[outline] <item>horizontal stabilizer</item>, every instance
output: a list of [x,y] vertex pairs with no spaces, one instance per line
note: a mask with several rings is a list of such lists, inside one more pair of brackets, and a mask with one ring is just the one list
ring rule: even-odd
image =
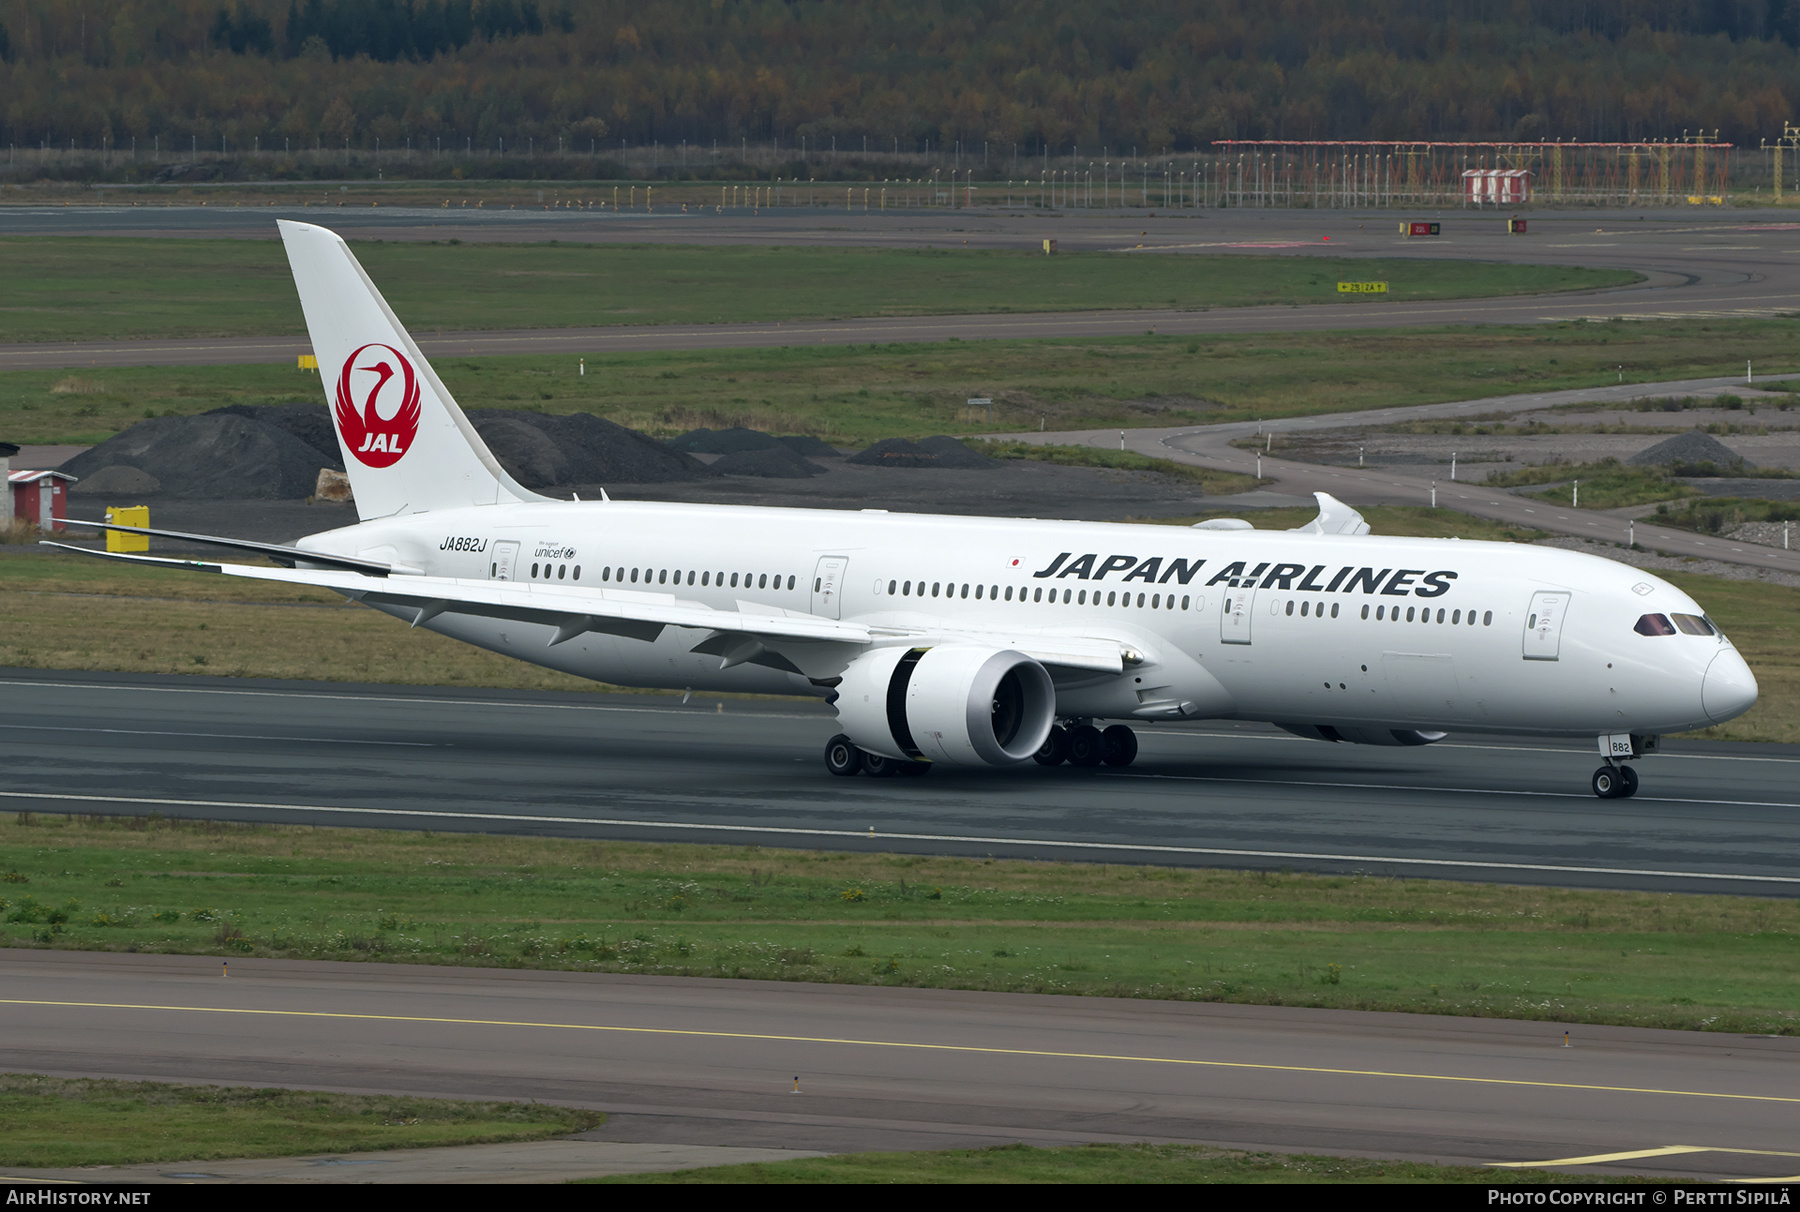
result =
[[[136,527],[112,523],[84,521],[72,524],[119,532],[213,546],[266,556],[287,567],[293,567],[295,561],[378,576],[387,576],[394,570],[392,565],[382,562],[302,551],[292,546],[166,530]],[[68,547],[89,554],[109,554],[80,548]]]
[[224,565],[202,561],[115,553],[46,540],[40,540],[38,545],[62,550],[78,554],[127,563],[174,568],[190,571],[221,573]]

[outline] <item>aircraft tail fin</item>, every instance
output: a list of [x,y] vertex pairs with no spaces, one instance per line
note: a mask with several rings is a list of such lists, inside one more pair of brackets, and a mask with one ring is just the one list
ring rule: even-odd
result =
[[360,518],[365,519],[473,505],[502,504],[546,499],[520,486],[500,465],[342,239],[324,227],[278,220]]

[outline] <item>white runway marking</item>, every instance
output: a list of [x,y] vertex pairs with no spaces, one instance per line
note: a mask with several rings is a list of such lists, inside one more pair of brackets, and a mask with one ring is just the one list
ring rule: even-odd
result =
[[207,739],[239,739],[290,742],[294,743],[413,747],[451,747],[448,743],[362,740],[328,737],[273,736],[252,734],[222,734],[195,732],[37,725],[0,725],[0,729],[69,732],[89,734],[192,737]]
[[658,830],[872,840],[918,841],[1014,846],[1151,855],[1177,855],[1380,864],[1472,870],[1538,872],[1565,875],[1606,875],[1800,885],[1800,877],[1748,875],[1725,873],[1384,856],[1075,841],[1011,837],[715,824],[539,815],[365,808],[226,801],[197,801],[144,797],[102,796],[0,791],[0,798],[90,804],[100,803],[183,808],[196,810],[237,809],[434,820],[625,827]]
[[[698,708],[666,708],[530,702],[502,700],[459,699],[377,695],[336,694],[305,691],[263,691],[208,688],[172,687],[0,680],[0,688],[14,686],[84,690],[129,691],[155,693],[233,696],[351,702],[408,703],[480,707],[484,709],[502,708],[685,715],[697,716],[710,713]],[[807,714],[758,712],[758,718],[821,719]],[[702,695],[712,702],[716,696]]]

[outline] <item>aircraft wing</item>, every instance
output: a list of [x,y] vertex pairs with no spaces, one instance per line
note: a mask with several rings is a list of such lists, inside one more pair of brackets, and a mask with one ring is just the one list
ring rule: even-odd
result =
[[[405,574],[371,562],[368,570],[269,567],[98,551],[63,543],[45,542],[47,546],[112,560],[325,588],[371,606],[411,610],[413,627],[447,613],[555,626],[550,647],[593,631],[651,642],[670,626],[711,631],[694,651],[720,656],[724,667],[758,659],[765,649],[779,651],[783,644],[867,644],[912,639],[926,644],[971,643],[1018,651],[1046,665],[1102,673],[1119,674],[1128,660],[1140,659],[1128,640],[1017,629],[934,628],[928,625],[884,626],[836,620],[747,601],[736,601],[737,610],[724,610],[666,593]],[[334,558],[283,547],[280,555],[307,563]]]
[[[594,630],[653,642],[668,625],[784,640],[867,645],[879,632],[865,625],[794,613],[752,613],[722,610],[667,594],[599,588],[410,575],[377,576],[329,569],[291,569],[105,553],[57,542],[44,545],[123,561],[325,588],[370,605],[414,610],[413,626],[446,613],[555,625],[552,646]],[[295,559],[311,560],[311,553],[294,552]]]

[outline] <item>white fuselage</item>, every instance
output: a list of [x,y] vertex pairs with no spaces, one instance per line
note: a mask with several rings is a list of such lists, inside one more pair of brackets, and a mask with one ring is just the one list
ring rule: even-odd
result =
[[[934,633],[1117,639],[1140,656],[1120,673],[1056,670],[1056,713],[1065,717],[1144,719],[1223,717],[1340,728],[1403,727],[1572,735],[1655,734],[1705,727],[1740,713],[1755,699],[1755,679],[1723,635],[1639,635],[1633,625],[1648,613],[1702,615],[1689,596],[1654,576],[1613,561],[1555,549],[1499,543],[1051,521],[610,501],[477,506],[375,520],[301,540],[302,549],[395,563],[434,576],[656,593],[725,610],[781,610]],[[422,625],[487,650],[621,686],[823,695],[848,654],[821,653],[803,672],[692,652],[708,632],[670,626],[653,642],[594,632],[551,647],[553,626],[445,613]]]

